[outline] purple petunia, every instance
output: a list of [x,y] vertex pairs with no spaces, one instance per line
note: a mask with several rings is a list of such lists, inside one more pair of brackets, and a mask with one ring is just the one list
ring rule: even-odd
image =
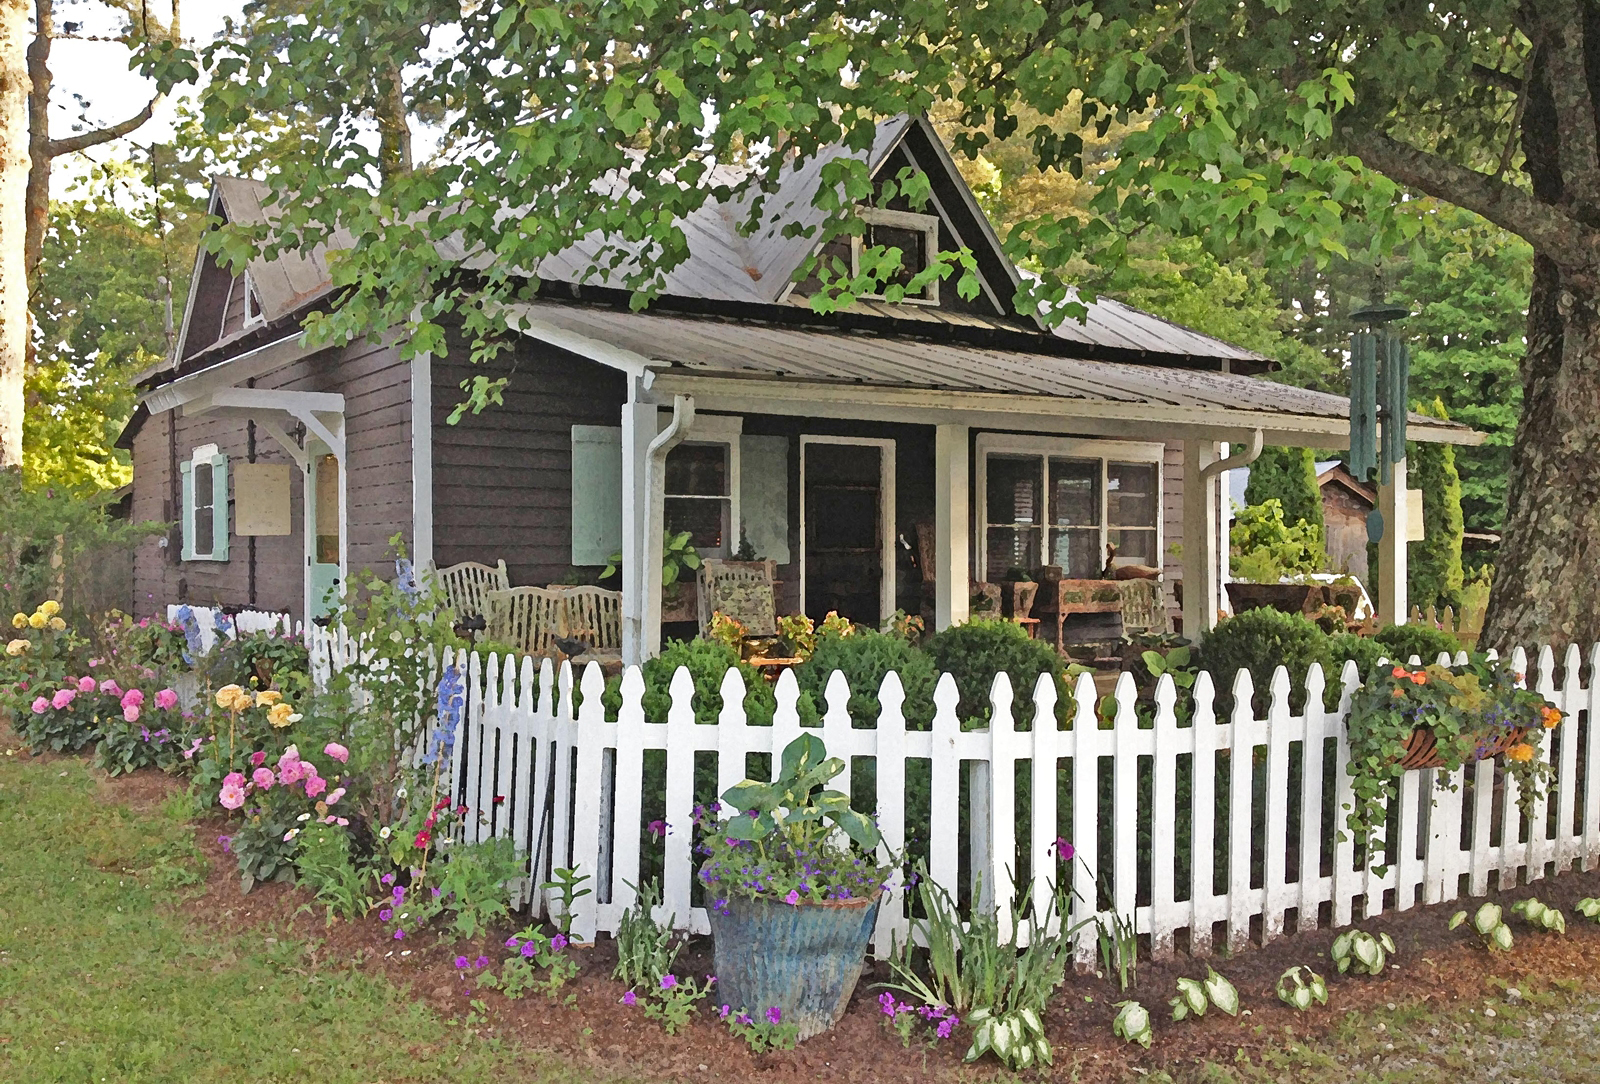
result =
[[454,965],[457,970],[465,969],[468,965],[468,959],[463,955],[455,958]]
[[671,990],[678,986],[678,980],[674,974],[669,973],[662,976],[660,980],[660,988],[663,990]]
[[532,958],[536,952],[536,948],[533,942],[530,941],[525,943],[521,946],[520,953],[524,958]]
[[632,1006],[636,1004],[637,998],[635,992],[630,989],[624,993],[621,1000],[624,1005]]
[[378,917],[381,922],[388,922],[392,916],[392,910],[388,908],[383,908],[378,913]]
[[561,952],[569,943],[568,938],[558,932],[551,938],[550,945],[551,950],[555,952]]
[[775,1026],[781,1023],[782,1017],[782,1012],[780,1007],[776,1006],[772,1006],[767,1009],[765,1016],[767,1020],[770,1024]]

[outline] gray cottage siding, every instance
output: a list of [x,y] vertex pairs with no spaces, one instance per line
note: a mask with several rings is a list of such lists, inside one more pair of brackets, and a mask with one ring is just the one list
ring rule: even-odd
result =
[[[504,558],[513,584],[547,584],[578,576],[591,581],[600,569],[572,567],[571,434],[574,424],[619,426],[627,388],[623,374],[533,340],[519,339],[515,351],[481,367],[470,362],[470,346],[452,335],[448,357],[433,359],[433,455],[435,563],[440,567],[468,560],[492,564]],[[453,426],[447,419],[464,395],[460,384],[480,375],[509,378],[501,404],[476,414],[466,413]]]

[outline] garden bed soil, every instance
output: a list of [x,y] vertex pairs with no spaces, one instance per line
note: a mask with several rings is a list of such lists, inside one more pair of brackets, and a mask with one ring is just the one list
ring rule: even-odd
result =
[[[1389,932],[1398,946],[1393,968],[1381,978],[1339,977],[1326,956],[1335,931],[1319,930],[1248,947],[1236,957],[1143,963],[1134,989],[1125,995],[1106,979],[1070,973],[1046,1014],[1046,1029],[1057,1051],[1051,1079],[1111,1083],[1162,1068],[1176,1072],[1207,1062],[1230,1062],[1328,1032],[1350,1011],[1392,1003],[1440,1005],[1501,1002],[1509,985],[1532,991],[1564,978],[1592,986],[1600,972],[1600,927],[1570,913],[1575,900],[1600,893],[1600,873],[1570,873],[1498,894],[1503,904],[1531,895],[1569,912],[1566,937],[1538,933],[1510,917],[1518,941],[1512,954],[1490,956],[1466,930],[1447,931],[1447,918],[1472,900],[1392,913],[1359,924],[1364,930]],[[397,943],[376,920],[325,924],[322,910],[295,886],[267,883],[242,896],[232,859],[218,841],[231,822],[216,816],[195,824],[196,839],[209,865],[205,882],[178,904],[186,917],[227,936],[256,933],[268,949],[291,941],[304,947],[284,965],[310,975],[322,967],[354,967],[384,976],[449,1017],[464,1018],[477,998],[487,1006],[488,1019],[468,1026],[611,1073],[649,1080],[806,1084],[817,1081],[900,1082],[1011,1079],[992,1058],[964,1066],[965,1033],[935,1047],[905,1047],[884,1025],[873,984],[888,977],[883,965],[869,966],[839,1027],[792,1050],[754,1056],[704,1010],[685,1032],[673,1038],[638,1008],[620,1005],[622,986],[609,978],[615,955],[608,937],[592,948],[570,950],[581,965],[581,975],[562,992],[576,997],[570,1006],[534,993],[514,1002],[493,991],[467,990],[453,963],[458,954],[501,960],[511,927],[468,943],[419,934]],[[1235,983],[1247,1015],[1233,1021],[1217,1012],[1175,1025],[1167,1008],[1178,976],[1203,977],[1208,962]],[[1280,973],[1296,964],[1309,965],[1329,978],[1331,1011],[1292,1012],[1273,993]],[[105,799],[149,808],[182,787],[181,782],[151,770],[102,783]],[[1155,1020],[1155,1047],[1148,1053],[1111,1037],[1115,1003],[1129,996],[1141,1000]],[[697,938],[679,959],[679,974],[702,976],[711,969],[710,941]]]

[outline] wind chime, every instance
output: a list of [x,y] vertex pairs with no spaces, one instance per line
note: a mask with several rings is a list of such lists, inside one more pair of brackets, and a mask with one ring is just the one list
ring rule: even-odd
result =
[[[1351,312],[1351,320],[1368,325],[1366,330],[1353,333],[1351,343],[1351,400],[1348,468],[1353,477],[1365,483],[1376,470],[1381,484],[1391,484],[1394,466],[1406,456],[1406,428],[1408,411],[1409,347],[1399,335],[1386,329],[1387,324],[1410,315],[1406,307],[1379,302]],[[1374,507],[1367,520],[1369,540],[1376,543],[1384,536],[1384,521],[1381,511]]]

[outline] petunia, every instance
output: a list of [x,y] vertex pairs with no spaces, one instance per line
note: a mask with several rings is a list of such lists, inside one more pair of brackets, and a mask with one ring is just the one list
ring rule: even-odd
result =
[[348,748],[336,742],[330,742],[325,745],[324,754],[342,763],[347,763],[350,754]]
[[381,922],[388,922],[392,916],[392,909],[388,908],[384,908],[379,911],[378,916]]
[[781,1023],[782,1015],[781,1007],[776,1006],[770,1006],[766,1012],[766,1017],[769,1023],[775,1026]]
[[454,965],[456,969],[461,970],[467,968],[469,962],[467,957],[462,955],[455,958]]
[[678,980],[674,974],[669,973],[662,976],[660,980],[660,988],[664,990],[670,990],[678,986]]
[[796,906],[800,901],[800,893],[795,889],[791,889],[789,893],[784,897],[783,902],[791,906]]
[[514,950],[518,948],[520,943],[518,939],[514,936],[507,939],[504,944],[506,948]]
[[532,958],[536,953],[536,946],[531,940],[522,944],[519,954],[526,958]]
[[486,955],[480,955],[474,963],[474,968],[483,968],[489,966],[490,961]]
[[635,992],[630,989],[624,993],[621,1000],[624,1005],[632,1006],[636,1004],[637,998]]
[[569,943],[568,938],[558,932],[551,939],[550,946],[552,951],[559,952],[563,950]]
[[397,929],[394,933],[394,939],[399,940],[403,939],[405,935],[405,931],[402,929]]

